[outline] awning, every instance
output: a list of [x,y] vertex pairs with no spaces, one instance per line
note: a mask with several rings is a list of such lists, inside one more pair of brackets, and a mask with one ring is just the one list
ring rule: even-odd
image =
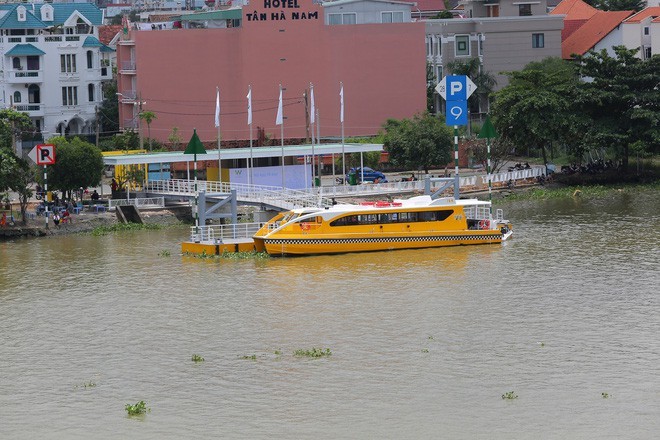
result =
[[85,40],[82,46],[83,47],[100,47],[104,46],[96,37],[92,36],[88,36]]
[[4,54],[7,56],[33,56],[44,55],[46,53],[31,44],[18,44]]

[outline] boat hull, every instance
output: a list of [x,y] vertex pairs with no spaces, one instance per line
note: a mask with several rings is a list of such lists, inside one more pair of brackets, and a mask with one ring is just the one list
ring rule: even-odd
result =
[[271,238],[263,237],[254,237],[257,248],[265,250],[269,255],[303,255],[366,252],[390,250],[427,248],[451,246],[483,244],[494,244],[501,243],[505,237],[500,231],[494,230],[490,231],[469,231],[435,234],[396,235],[388,236],[370,236],[360,235],[340,237],[305,236],[301,235],[287,237],[281,236]]

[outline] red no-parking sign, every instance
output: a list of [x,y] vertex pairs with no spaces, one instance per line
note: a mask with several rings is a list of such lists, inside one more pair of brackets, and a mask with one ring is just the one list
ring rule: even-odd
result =
[[28,153],[28,157],[34,161],[38,165],[55,165],[55,146],[51,144],[38,144]]

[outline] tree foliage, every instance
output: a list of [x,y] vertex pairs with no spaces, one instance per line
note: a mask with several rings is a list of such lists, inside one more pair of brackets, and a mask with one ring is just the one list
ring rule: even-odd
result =
[[384,143],[389,153],[391,162],[396,166],[412,169],[423,169],[427,172],[432,165],[444,165],[451,161],[452,143],[452,134],[450,130],[442,121],[427,113],[415,115],[412,119],[395,120],[390,118],[384,125],[386,132],[384,139]]
[[576,60],[580,75],[590,79],[582,84],[576,110],[590,118],[582,141],[586,149],[609,147],[627,168],[631,145],[650,153],[657,155],[660,143],[660,54],[644,61],[636,57],[637,49],[627,49],[623,46],[614,47],[615,56],[611,56],[604,50],[599,53],[592,51],[583,56],[577,56]]
[[77,137],[69,139],[62,137],[49,138],[49,143],[55,144],[56,156],[56,164],[48,167],[48,183],[51,188],[64,191],[71,191],[76,189],[97,186],[101,181],[104,166],[101,151],[94,145],[84,141]]
[[0,148],[12,148],[12,133],[17,139],[26,133],[30,133],[34,131],[34,127],[29,116],[25,113],[19,112],[12,109],[2,109],[0,112]]
[[639,11],[646,7],[647,2],[644,0],[586,0],[586,4],[587,3],[596,8],[601,10],[608,11]]

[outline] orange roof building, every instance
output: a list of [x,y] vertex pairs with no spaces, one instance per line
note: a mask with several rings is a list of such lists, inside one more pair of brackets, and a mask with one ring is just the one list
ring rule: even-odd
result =
[[610,49],[614,46],[623,44],[623,39],[620,25],[624,20],[632,15],[635,11],[598,11],[581,26],[567,37],[562,43],[562,58],[567,59],[571,59],[573,54],[582,55],[592,49],[598,50],[604,48]]
[[564,28],[562,31],[562,42],[566,40],[569,36],[583,25],[599,11],[581,0],[563,0],[549,13],[553,15],[565,15],[564,22]]

